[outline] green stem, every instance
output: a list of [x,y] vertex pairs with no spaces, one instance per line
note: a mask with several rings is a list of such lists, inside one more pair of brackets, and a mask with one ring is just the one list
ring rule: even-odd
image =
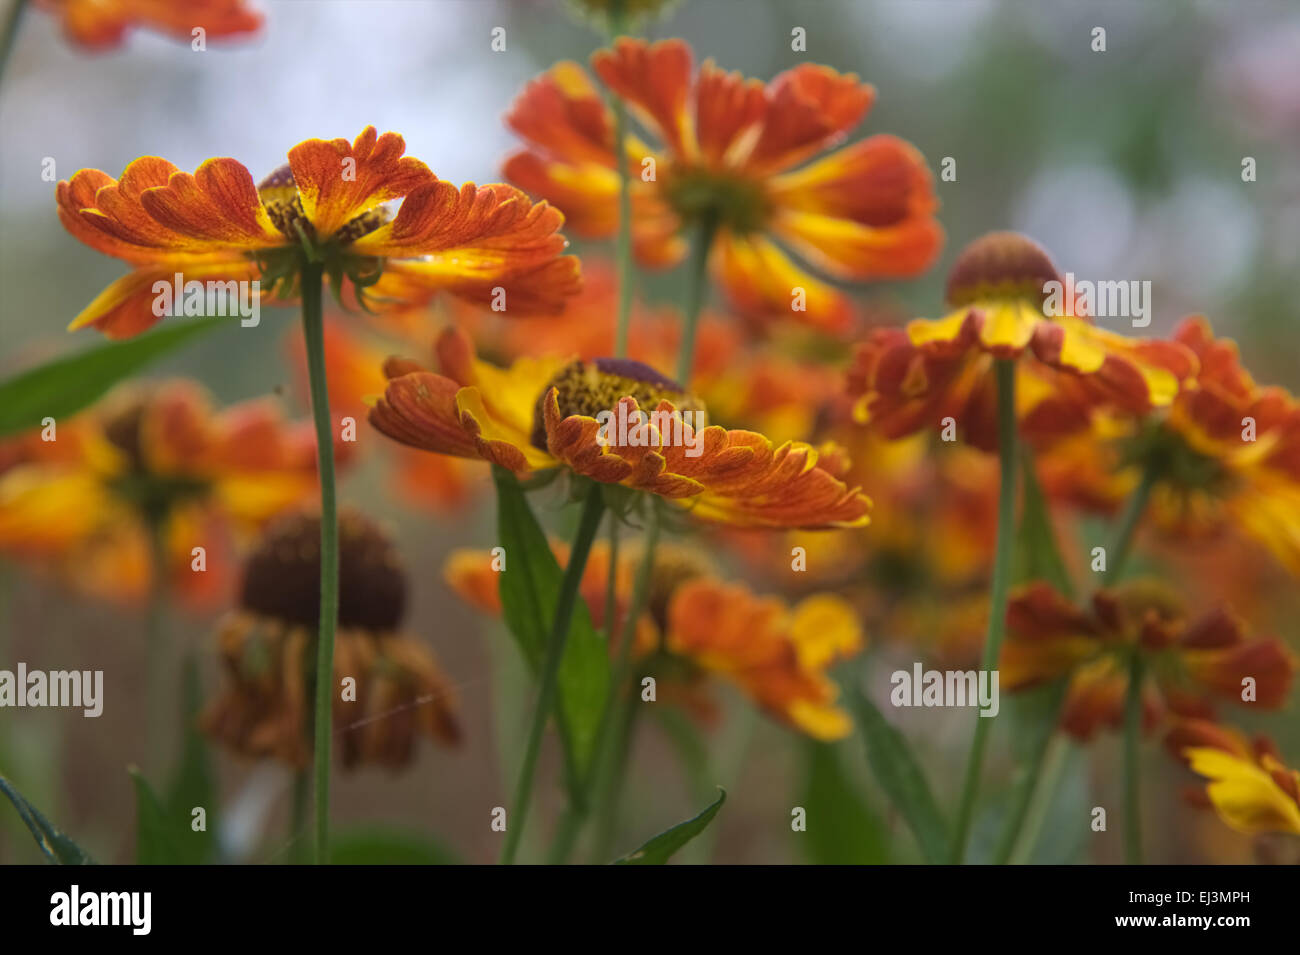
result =
[[[990,613],[981,668],[985,672],[996,670],[1005,629],[1006,606],[1011,566],[1011,548],[1014,529],[1017,473],[1016,460],[1015,365],[1013,359],[999,359],[996,364],[1000,474],[997,532],[990,598]],[[969,755],[954,833],[951,856],[953,864],[960,864],[964,856],[975,805],[990,720],[977,715],[975,733]]]
[[601,486],[594,482],[587,495],[569,561],[565,569],[543,661],[541,680],[528,739],[511,810],[512,814],[500,860],[502,864],[513,864],[526,823],[538,758],[545,728],[554,705],[559,667],[567,640],[579,587],[593,541],[598,529],[604,507]]
[[168,722],[163,704],[167,670],[164,658],[167,649],[164,638],[167,611],[170,570],[167,552],[167,517],[163,515],[146,518],[150,555],[150,586],[146,611],[146,676],[145,699],[147,723],[145,737],[149,764],[160,757],[162,746],[162,729]]
[[[646,522],[642,556],[627,613],[624,619],[615,652],[611,695],[607,702],[597,742],[597,760],[593,773],[594,804],[598,813],[598,832],[606,836],[612,829],[617,813],[621,778],[626,770],[626,751],[634,722],[630,715],[636,698],[635,688],[629,678],[631,673],[631,658],[638,623],[648,599],[660,529],[659,510],[652,502]],[[597,847],[604,839],[598,836]]]
[[1032,799],[1024,816],[1024,824],[1006,860],[998,859],[999,863],[1006,861],[1016,864],[1028,862],[1035,847],[1049,808],[1058,788],[1060,776],[1065,767],[1070,745],[1067,739],[1059,732],[1053,732],[1035,768],[1035,776],[1031,791]]
[[298,864],[302,859],[303,837],[306,826],[307,813],[311,792],[311,779],[307,770],[296,770],[293,778],[289,839],[289,863]]
[[619,520],[616,514],[611,514],[609,518],[608,537],[608,557],[606,590],[604,612],[604,628],[607,640],[614,640],[614,635],[617,596],[619,534]]
[[16,0],[11,8],[3,26],[0,30],[0,79],[3,79],[4,73],[13,50],[26,4],[26,0]]
[[1144,471],[1140,483],[1130,498],[1121,517],[1116,538],[1108,554],[1109,562],[1102,579],[1106,583],[1110,583],[1119,578],[1127,561],[1136,530],[1145,511],[1152,491],[1157,479],[1157,469],[1149,465]]
[[329,405],[322,321],[322,288],[323,268],[318,262],[304,262],[301,273],[302,317],[308,362],[312,409],[315,426],[321,493],[320,595],[316,669],[313,740],[314,752],[315,833],[314,857],[316,864],[326,864],[329,853],[329,807],[331,768],[333,667],[338,607],[338,536],[333,433]]
[[632,299],[632,218],[630,173],[623,145],[627,136],[627,108],[621,97],[616,96],[614,104],[615,120],[615,139],[619,162],[619,227],[617,235],[615,256],[618,292],[615,357],[626,357],[628,349],[630,318]]
[[[1129,681],[1126,693],[1124,728],[1124,754],[1123,771],[1126,797],[1125,816],[1125,857],[1128,864],[1142,864],[1140,805],[1140,775],[1139,754],[1142,708],[1142,685],[1144,678],[1144,664],[1140,650],[1135,647],[1129,667]],[[1109,554],[1110,560],[1103,578],[1104,583],[1111,583],[1120,577],[1127,560],[1137,527],[1146,508],[1157,477],[1156,467],[1148,465],[1121,518],[1116,540]]]
[[707,264],[716,228],[716,220],[706,215],[700,222],[691,252],[690,270],[688,278],[687,295],[683,319],[682,336],[675,379],[683,387],[688,387],[693,365],[697,327],[699,318],[707,297]]
[[1126,693],[1124,727],[1124,755],[1125,817],[1124,836],[1126,864],[1142,865],[1139,752],[1142,711],[1142,685],[1144,674],[1144,664],[1142,654],[1135,649],[1130,660],[1128,685]]
[[[1050,798],[1055,789],[1056,778],[1064,764],[1064,744],[1054,736],[1037,749],[1028,768],[1026,782],[1018,791],[994,860],[996,864],[1028,857],[1034,846],[1041,821],[1035,827],[1027,814],[1031,807],[1046,812],[1040,802]],[[1148,467],[1126,505],[1120,520],[1115,539],[1108,552],[1111,559],[1102,581],[1108,583],[1119,577],[1126,564],[1137,529],[1156,481],[1156,469]],[[1054,709],[1053,722],[1059,722],[1059,706],[1064,702],[1066,688],[1062,687],[1060,701]],[[1049,769],[1044,773],[1044,765],[1050,754]]]

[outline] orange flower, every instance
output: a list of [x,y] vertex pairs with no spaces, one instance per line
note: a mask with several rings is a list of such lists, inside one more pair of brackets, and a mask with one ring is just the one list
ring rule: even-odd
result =
[[263,16],[246,0],[37,0],[37,5],[48,10],[60,20],[67,39],[76,45],[93,50],[102,50],[119,46],[123,41],[127,29],[134,26],[146,27],[186,43],[193,42],[195,29],[203,29],[206,38],[219,39],[253,33],[261,27]]
[[[809,439],[827,405],[838,396],[837,381],[827,373],[825,361],[793,355],[786,341],[745,342],[738,328],[719,314],[705,313],[699,325],[691,377],[692,388],[709,409],[711,421],[760,431],[777,441]],[[617,309],[617,279],[612,266],[601,260],[584,259],[584,286],[561,315],[553,317],[519,318],[493,322],[484,310],[466,306],[453,312],[453,323],[469,331],[481,349],[509,357],[525,355],[575,357],[588,361],[614,352],[614,328],[609,318]],[[651,367],[671,367],[680,349],[681,319],[674,308],[650,306],[634,300],[630,318],[628,353]]]
[[1241,365],[1234,342],[1214,338],[1206,319],[1196,315],[1182,322],[1173,338],[1197,357],[1200,371],[1163,416],[1144,421],[1098,409],[1087,418],[1081,436],[1044,455],[1045,486],[1053,495],[1093,509],[1113,510],[1149,469],[1154,476],[1150,507],[1153,524],[1178,541],[1213,539],[1231,533],[1262,544],[1293,574],[1300,574],[1300,405],[1284,389],[1258,386]]
[[[0,474],[0,550],[50,565],[82,589],[105,598],[132,601],[143,598],[150,588],[150,538],[154,524],[162,529],[174,585],[184,594],[200,600],[214,596],[223,581],[223,552],[231,547],[231,539],[254,531],[277,514],[310,498],[317,488],[313,430],[309,423],[286,425],[273,402],[255,400],[214,413],[204,392],[191,382],[179,381],[145,388],[126,388],[110,396],[102,405],[57,426],[50,443],[19,439],[27,449],[22,461]],[[194,573],[192,548],[205,547],[207,571]]]
[[1122,721],[1130,655],[1142,653],[1151,680],[1143,689],[1144,728],[1150,729],[1166,709],[1180,716],[1210,717],[1212,697],[1274,709],[1284,704],[1296,662],[1276,638],[1248,639],[1240,621],[1225,610],[1217,610],[1189,623],[1179,605],[1168,593],[1142,580],[1096,593],[1087,609],[1077,609],[1045,583],[1031,584],[1012,596],[1007,609],[1008,636],[999,665],[1002,685],[1009,690],[1025,689],[1070,674],[1071,680],[1062,718],[1063,729],[1080,739],[1088,740],[1100,726],[1118,727]]
[[466,335],[449,328],[438,339],[436,351],[443,374],[428,372],[409,360],[390,359],[384,369],[390,381],[384,395],[369,412],[372,425],[396,441],[432,452],[485,460],[517,473],[561,467],[576,475],[659,495],[691,509],[696,516],[721,523],[774,527],[859,526],[867,522],[871,501],[837,476],[844,463],[837,454],[820,463],[816,448],[789,441],[776,448],[762,434],[703,425],[704,408],[678,385],[642,363],[621,359],[567,362],[553,358],[523,358],[504,370],[478,360]]
[[[178,274],[188,282],[255,281],[254,293],[278,304],[294,300],[303,256],[321,262],[338,295],[347,280],[350,298],[382,308],[428,303],[439,290],[480,302],[504,295],[505,308],[514,314],[558,310],[579,285],[577,259],[563,255],[562,215],[545,203],[534,204],[516,188],[502,184],[456,186],[436,178],[420,160],[404,156],[403,137],[368,127],[354,140],[307,140],[289,150],[289,161],[256,187],[248,170],[234,159],[209,159],[191,176],[159,157],[143,157],[130,163],[119,182],[97,169],[82,170],[57,187],[59,217],[67,229],[86,245],[130,263],[133,271],[108,287],[70,324],[72,329],[93,325],[113,339],[135,335],[159,321],[159,288],[169,297]],[[385,204],[401,199],[395,214]]]
[[894,439],[931,427],[939,430],[950,416],[967,442],[988,451],[996,447],[994,358],[1035,358],[1017,364],[1017,417],[1025,436],[1040,443],[1083,428],[1092,407],[1114,407],[1139,415],[1170,404],[1197,368],[1193,355],[1180,344],[1126,337],[1094,326],[1071,306],[1062,315],[1048,316],[1046,283],[1062,281],[1047,254],[1031,240],[1013,233],[992,233],[972,242],[959,256],[949,275],[946,296],[954,310],[939,320],[915,319],[906,330],[877,329],[858,350],[848,382],[858,419]]
[[[659,545],[646,610],[637,623],[636,659],[660,678],[661,692],[706,716],[713,706],[698,693],[698,682],[710,674],[733,683],[771,717],[819,740],[843,739],[851,730],[851,718],[835,704],[839,689],[825,672],[831,665],[861,650],[863,639],[856,615],[844,600],[831,594],[812,594],[791,608],[778,598],[757,596],[745,587],[720,581],[691,552]],[[459,551],[446,564],[445,577],[456,592],[482,610],[499,614],[498,577],[487,552]],[[585,569],[581,591],[595,622],[601,623],[610,564],[607,548],[596,545]],[[634,549],[620,553],[616,582],[617,610],[620,618],[627,613],[639,555]],[[563,548],[555,548],[563,564],[567,556]]]
[[[344,768],[373,763],[395,770],[411,763],[417,732],[450,746],[459,742],[461,733],[455,712],[455,693],[432,651],[401,629],[407,586],[405,572],[389,539],[378,527],[357,513],[345,511],[339,519],[339,622],[334,663],[335,680],[354,679],[355,697],[338,696],[334,703],[334,723]],[[255,758],[270,756],[300,769],[311,762],[307,675],[311,672],[319,615],[319,519],[292,513],[271,526],[245,566],[238,608],[220,623],[219,643],[226,684],[200,718],[205,731],[238,753]]]
[[[526,86],[506,120],[531,146],[508,159],[504,172],[511,181],[560,205],[578,235],[607,238],[618,230],[619,161],[627,162],[632,185],[633,237],[639,259],[657,268],[680,262],[686,250],[682,227],[702,227],[713,234],[712,268],[733,301],[743,311],[768,316],[783,315],[828,331],[843,332],[852,324],[852,308],[842,292],[805,271],[772,240],[779,239],[820,270],[839,279],[857,280],[918,275],[933,263],[943,239],[934,215],[937,203],[925,161],[911,145],[882,134],[855,143],[800,168],[795,167],[842,140],[867,113],[876,94],[855,75],[808,63],[783,72],[768,84],[723,71],[707,60],[694,76],[691,50],[680,39],[652,43],[624,37],[592,58],[594,72],[662,145],[653,149],[634,136],[615,144],[614,119],[591,80],[577,63],[563,61]],[[806,294],[806,311],[792,307],[797,288]]]
[[1224,822],[1236,831],[1251,835],[1272,832],[1300,835],[1300,772],[1286,767],[1272,742],[1261,737],[1249,743],[1240,732],[1203,721],[1190,720],[1181,724],[1169,734],[1165,744],[1178,756],[1187,761],[1193,771],[1210,780],[1205,792],[1205,798]]

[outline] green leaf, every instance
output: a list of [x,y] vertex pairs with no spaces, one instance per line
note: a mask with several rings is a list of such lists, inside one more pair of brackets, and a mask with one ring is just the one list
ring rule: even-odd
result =
[[162,864],[175,864],[181,861],[175,843],[168,816],[161,801],[137,767],[127,768],[134,784],[137,806],[137,864],[147,865]]
[[366,826],[335,833],[331,836],[329,864],[338,865],[459,865],[463,862],[454,852],[417,831],[387,826]]
[[625,865],[661,865],[666,863],[673,854],[705,830],[721,808],[726,799],[726,792],[719,786],[719,796],[717,800],[698,815],[659,834],[631,853],[617,860],[614,864]]
[[910,827],[927,861],[936,864],[945,861],[950,844],[947,826],[921,770],[900,733],[886,721],[877,708],[860,692],[853,692],[853,702],[859,726],[866,740],[868,760],[874,774],[894,806]]
[[1072,587],[1068,572],[1056,542],[1046,501],[1038,479],[1031,452],[1026,451],[1022,459],[1022,470],[1024,485],[1021,520],[1017,537],[1016,566],[1013,579],[1020,582],[1043,580],[1049,583],[1065,596],[1072,596]]
[[[168,817],[183,835],[176,843],[178,862],[185,864],[201,864],[214,861],[217,853],[217,824],[218,798],[210,748],[206,738],[198,729],[198,718],[202,697],[197,662],[193,654],[188,654],[184,662],[182,676],[182,714],[185,730],[180,764],[168,790],[165,801]],[[192,821],[194,808],[204,808],[206,826],[200,831],[193,831]]]
[[[498,577],[504,619],[534,672],[538,667],[554,616],[563,573],[517,479],[506,470],[494,468],[498,500],[499,539],[506,556],[505,568]],[[558,674],[557,686],[559,722],[569,768],[570,788],[577,792],[589,769],[612,680],[607,642],[594,627],[585,601],[577,600]]]
[[193,319],[168,324],[160,330],[124,341],[101,344],[70,356],[62,357],[21,373],[0,384],[0,437],[39,427],[46,416],[58,419],[75,413],[90,405],[116,384],[167,353],[221,325],[225,319]]
[[77,865],[94,864],[94,859],[71,839],[54,825],[22,796],[5,776],[0,775],[0,789],[9,799],[32,834],[41,850],[50,861],[58,864]]
[[810,861],[816,864],[842,865],[863,864],[883,864],[889,861],[888,836],[882,821],[868,806],[843,768],[838,748],[826,743],[810,741],[806,746],[808,763],[806,788],[802,802],[807,814],[807,830],[796,835]]

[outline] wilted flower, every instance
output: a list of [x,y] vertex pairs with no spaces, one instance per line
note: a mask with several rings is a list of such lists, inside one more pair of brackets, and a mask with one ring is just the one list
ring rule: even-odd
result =
[[[296,767],[307,766],[312,754],[310,707],[320,603],[320,519],[293,514],[273,524],[245,566],[238,609],[223,619],[217,636],[227,685],[201,716],[204,730],[234,751],[249,757],[271,757]],[[430,648],[402,629],[407,589],[406,574],[390,541],[377,526],[355,512],[340,514],[339,626],[334,655],[334,680],[342,689],[347,678],[356,682],[352,697],[343,689],[334,697],[334,725],[344,767],[375,763],[395,770],[411,762],[417,732],[448,745],[460,740],[453,690]]]
[[[352,144],[343,139],[303,141],[288,152],[289,162],[255,186],[248,170],[233,158],[209,159],[191,176],[160,157],[143,157],[130,163],[119,182],[99,170],[83,169],[57,186],[59,217],[67,229],[86,245],[131,264],[133,271],[108,287],[70,324],[72,329],[93,325],[112,338],[132,337],[160,320],[157,283],[170,295],[178,273],[188,282],[260,282],[255,292],[283,304],[297,297],[302,258],[319,262],[340,297],[346,280],[354,298],[376,308],[426,303],[441,291],[484,303],[501,294],[511,314],[558,310],[579,285],[577,259],[560,255],[567,243],[559,231],[564,217],[544,202],[535,204],[516,188],[502,184],[456,186],[436,178],[422,161],[406,156],[403,137],[366,127]],[[394,214],[386,204],[401,199]]]
[[1007,609],[1008,636],[999,663],[1002,686],[1009,690],[1025,689],[1069,675],[1070,682],[1062,715],[1062,728],[1079,739],[1089,739],[1100,726],[1118,727],[1122,722],[1132,654],[1141,654],[1150,677],[1143,689],[1143,726],[1150,729],[1166,710],[1183,717],[1211,717],[1213,698],[1274,709],[1284,704],[1296,663],[1277,638],[1248,638],[1241,622],[1227,610],[1216,610],[1190,622],[1174,595],[1150,582],[1138,581],[1095,593],[1088,607],[1079,610],[1045,583],[1034,583],[1013,594]]
[[[465,334],[449,328],[438,339],[436,351],[443,374],[430,373],[407,359],[390,359],[385,366],[389,386],[369,414],[372,425],[393,439],[432,452],[486,460],[516,473],[561,467],[578,476],[656,494],[689,508],[695,516],[716,522],[769,527],[858,526],[867,523],[870,500],[838,478],[844,462],[838,454],[821,461],[816,448],[791,441],[776,447],[762,434],[703,425],[703,405],[679,385],[644,364],[626,359],[597,359],[589,362],[523,358],[504,370],[478,360]],[[626,441],[613,432],[616,422],[628,422]]]
[[[639,259],[650,267],[675,264],[686,254],[682,227],[700,227],[713,237],[712,268],[735,304],[747,312],[791,318],[833,331],[845,331],[853,314],[846,296],[797,265],[773,239],[779,239],[824,272],[841,279],[857,280],[918,275],[934,261],[943,238],[934,216],[937,203],[924,159],[912,146],[892,136],[873,136],[796,169],[805,161],[842,141],[869,110],[876,92],[856,76],[811,63],[785,71],[767,84],[723,71],[707,60],[694,76],[690,48],[679,39],[652,43],[625,37],[593,56],[592,68],[661,144],[653,149],[634,136],[616,144],[614,119],[589,77],[575,62],[561,62],[526,87],[506,118],[531,147],[506,161],[508,179],[562,206],[579,236],[608,237],[618,231],[619,162],[627,163],[631,179],[632,235]],[[798,292],[806,295],[805,309],[795,306]]]

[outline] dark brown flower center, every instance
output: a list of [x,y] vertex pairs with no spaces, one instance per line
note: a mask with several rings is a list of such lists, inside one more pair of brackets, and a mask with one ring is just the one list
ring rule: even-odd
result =
[[704,411],[704,405],[676,382],[646,364],[631,359],[597,358],[590,361],[575,361],[564,367],[544,386],[535,407],[531,444],[542,450],[548,449],[544,413],[544,401],[551,388],[555,388],[561,417],[580,415],[595,417],[604,411],[614,411],[620,398],[627,396],[635,398],[642,410],[651,410],[662,400],[668,400],[680,411]]
[[1012,232],[997,232],[987,234],[973,241],[964,248],[950,270],[946,288],[946,298],[951,306],[960,307],[981,300],[1013,298],[1023,298],[1040,306],[1047,293],[1043,287],[1049,282],[1061,282],[1060,276],[1046,251],[1026,236]]
[[[263,616],[314,629],[319,623],[320,581],[320,520],[316,516],[292,515],[272,524],[245,566],[240,602],[243,608]],[[339,519],[339,625],[375,632],[396,631],[404,615],[406,595],[406,575],[392,543],[373,522],[353,512],[344,512]]]

